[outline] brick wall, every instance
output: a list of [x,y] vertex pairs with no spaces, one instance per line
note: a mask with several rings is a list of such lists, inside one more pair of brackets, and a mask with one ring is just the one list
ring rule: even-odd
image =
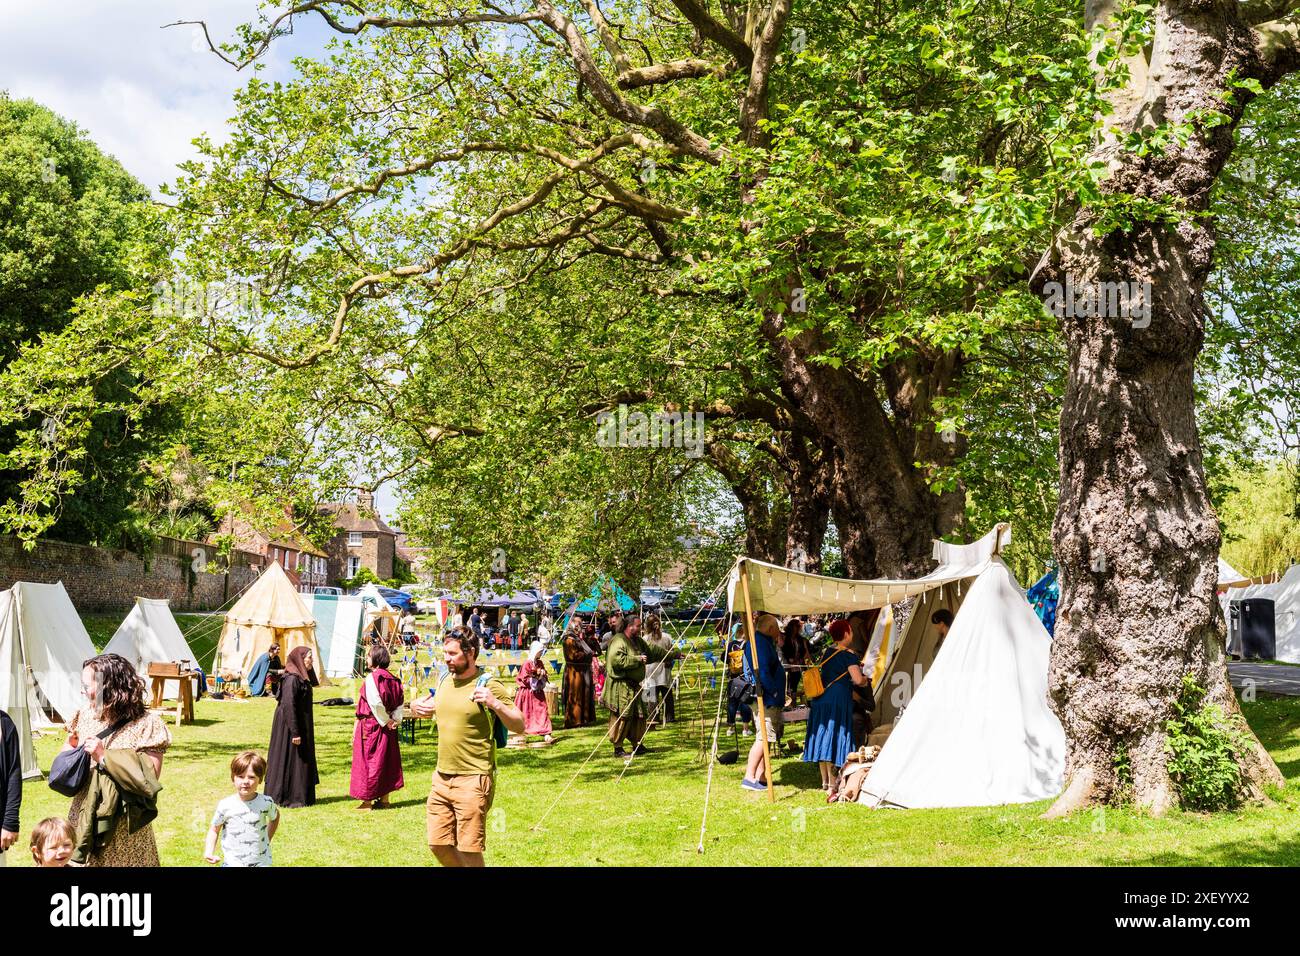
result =
[[215,548],[202,543],[166,538],[160,539],[154,553],[145,558],[133,553],[45,540],[38,541],[34,549],[28,552],[17,538],[0,535],[0,589],[6,589],[16,582],[53,583],[62,581],[75,607],[80,611],[127,611],[138,597],[170,599],[172,610],[213,610],[223,606],[260,573],[262,556],[234,551],[229,572],[194,571],[196,549],[202,549],[203,563],[215,563]]

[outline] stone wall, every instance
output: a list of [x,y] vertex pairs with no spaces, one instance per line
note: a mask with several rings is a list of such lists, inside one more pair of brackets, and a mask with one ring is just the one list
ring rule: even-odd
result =
[[134,553],[40,539],[29,552],[17,538],[0,535],[0,591],[19,581],[50,583],[62,581],[77,611],[126,611],[133,605],[136,597],[169,599],[173,611],[215,610],[222,607],[260,573],[263,558],[256,554],[234,551],[229,569],[217,568],[215,548],[202,543],[163,538],[146,558]]

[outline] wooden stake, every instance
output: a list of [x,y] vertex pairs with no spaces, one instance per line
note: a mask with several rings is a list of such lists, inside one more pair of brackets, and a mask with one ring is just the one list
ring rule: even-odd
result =
[[753,612],[748,581],[748,561],[742,559],[740,569],[743,601],[745,610],[744,622],[751,653],[751,658],[755,679],[755,687],[759,711],[757,722],[763,747],[769,802],[775,803],[773,779],[774,775],[766,726],[766,710],[760,676],[753,617]]

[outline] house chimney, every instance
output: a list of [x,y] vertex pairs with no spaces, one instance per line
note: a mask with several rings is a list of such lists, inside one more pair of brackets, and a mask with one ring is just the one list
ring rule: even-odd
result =
[[357,500],[358,510],[369,512],[374,512],[374,494],[369,491],[359,491],[357,495]]

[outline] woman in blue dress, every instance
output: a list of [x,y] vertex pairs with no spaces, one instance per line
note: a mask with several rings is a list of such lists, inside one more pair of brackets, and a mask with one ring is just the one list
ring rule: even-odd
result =
[[836,620],[829,625],[833,644],[822,656],[819,666],[824,692],[811,701],[805,748],[802,759],[806,762],[818,762],[823,786],[829,800],[834,798],[833,792],[839,769],[852,749],[853,704],[852,697],[853,686],[867,686],[870,680],[863,673],[860,660],[851,652],[853,636],[847,620]]

